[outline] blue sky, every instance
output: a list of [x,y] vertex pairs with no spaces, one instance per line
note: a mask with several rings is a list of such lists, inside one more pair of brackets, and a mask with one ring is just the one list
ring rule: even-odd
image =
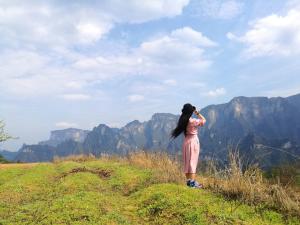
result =
[[183,104],[189,102],[201,108],[211,104],[225,103],[235,96],[289,96],[300,92],[300,61],[298,60],[300,51],[300,1],[274,1],[203,0],[110,0],[66,1],[50,0],[42,1],[0,0],[0,119],[5,120],[7,132],[20,138],[3,143],[0,147],[16,151],[22,143],[33,144],[48,138],[51,130],[73,127],[91,129],[100,123],[104,123],[114,127],[120,127],[135,119],[142,121],[148,120],[155,112],[167,112],[179,114]]

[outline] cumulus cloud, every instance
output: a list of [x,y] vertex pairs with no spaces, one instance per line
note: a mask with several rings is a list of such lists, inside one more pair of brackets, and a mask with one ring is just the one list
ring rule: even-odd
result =
[[[172,31],[168,34],[143,42],[137,47],[122,51],[117,54],[105,55],[99,53],[92,56],[62,48],[55,50],[49,50],[46,55],[43,51],[29,50],[9,50],[3,51],[0,55],[0,75],[2,79],[0,86],[3,95],[12,95],[24,97],[59,96],[66,100],[87,100],[91,98],[94,93],[89,89],[94,83],[98,83],[102,81],[131,76],[156,76],[165,79],[165,84],[169,85],[177,85],[173,77],[191,75],[200,73],[211,65],[212,61],[206,56],[205,52],[210,48],[217,46],[217,44],[201,33],[189,27],[184,27]],[[89,97],[85,95],[69,94],[75,92],[84,93],[89,93]]]
[[294,55],[300,53],[300,8],[296,8],[288,11],[286,15],[271,14],[271,15],[261,18],[255,21],[251,24],[251,28],[242,36],[238,36],[228,32],[227,36],[229,39],[243,43],[246,46],[243,55],[248,58],[258,57],[263,56],[272,56],[276,55],[283,56],[289,56]]
[[212,62],[204,56],[205,48],[203,47],[213,47],[217,45],[217,44],[208,38],[204,36],[201,32],[194,30],[188,26],[183,28],[172,31],[170,35],[167,35],[148,41],[142,43],[139,49],[139,53],[144,63],[144,69],[150,73],[158,74],[162,73],[163,74],[192,74],[196,72],[200,72],[210,66]]
[[31,0],[27,1],[15,0],[3,2],[1,2],[0,9],[0,18],[1,24],[0,28],[1,42],[7,45],[16,46],[38,44],[66,45],[81,44],[93,44],[102,38],[113,28],[116,23],[140,23],[162,18],[167,17],[172,17],[181,14],[183,9],[189,2],[189,0],[152,0],[138,1],[134,0],[122,1],[117,0],[89,1],[80,1],[76,0],[67,3],[54,1],[37,1]]
[[[215,48],[218,44],[197,30],[190,27],[182,27],[160,36],[156,35],[142,42],[135,47],[121,46],[120,49],[114,50],[116,43],[111,43],[112,47],[107,47],[110,51],[102,51],[106,46],[105,38],[113,27],[125,23],[140,23],[167,17],[172,17],[181,14],[183,9],[189,2],[188,0],[149,0],[143,1],[129,0],[125,2],[116,0],[91,1],[73,1],[67,4],[63,2],[51,1],[45,1],[39,2],[31,0],[27,1],[14,0],[6,2],[2,1],[0,5],[0,38],[0,66],[1,90],[0,97],[43,97],[47,96],[56,97],[69,101],[94,99],[99,89],[94,88],[100,83],[107,80],[121,79],[131,76],[159,76],[169,86],[176,85],[176,81],[172,81],[173,77],[199,74],[213,63],[207,54],[209,48]],[[164,89],[160,83],[155,87],[148,88]]]
[[180,29],[178,29],[173,31],[170,36],[174,38],[183,42],[190,43],[197,46],[208,47],[213,47],[217,46],[217,43],[211,40],[202,34],[202,33],[195,30],[189,27],[184,27]]
[[53,96],[61,94],[68,90],[81,89],[86,85],[86,81],[92,77],[88,74],[84,77],[77,71],[68,66],[68,61],[67,57],[64,57],[65,64],[61,64],[61,55],[57,54],[53,55],[31,50],[24,50],[6,50],[1,52],[0,57],[0,80],[1,78],[0,87],[1,90],[0,97],[7,96],[20,98]]
[[205,56],[206,49],[217,46],[217,44],[205,36],[200,32],[188,27],[177,29],[163,36],[157,37],[147,41],[142,42],[138,47],[122,53],[122,52],[117,55],[109,56],[82,57],[75,61],[72,66],[78,70],[88,72],[97,71],[97,77],[110,78],[115,75],[122,76],[143,75],[160,76],[190,74],[199,73],[211,65],[212,61]]
[[106,24],[88,23],[90,22],[84,23],[81,22],[75,26],[78,32],[79,42],[84,43],[92,43],[97,41],[112,28],[112,24]]
[[132,23],[139,23],[157,19],[164,17],[173,17],[181,14],[184,7],[188,5],[189,0],[145,0],[141,1],[133,0],[122,1],[118,0],[103,0],[105,1],[100,1],[99,5],[103,10],[108,12],[113,15],[114,19],[120,22],[124,21]]

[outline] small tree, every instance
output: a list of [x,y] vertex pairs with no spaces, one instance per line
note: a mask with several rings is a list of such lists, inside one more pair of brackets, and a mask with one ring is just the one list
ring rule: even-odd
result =
[[3,121],[1,119],[0,122],[0,143],[12,138],[13,137],[5,133],[4,129],[5,125]]
[[[0,122],[0,143],[12,138],[12,137],[4,132],[4,127],[5,125],[3,121],[1,119]],[[10,161],[7,161],[0,153],[0,163],[7,163]]]

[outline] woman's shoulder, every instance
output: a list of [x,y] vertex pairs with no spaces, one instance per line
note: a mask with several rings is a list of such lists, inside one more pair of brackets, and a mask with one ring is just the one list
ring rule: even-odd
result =
[[200,121],[198,120],[200,119],[198,119],[191,117],[189,119],[189,123],[193,124]]
[[201,119],[197,118],[190,118],[189,120],[189,124],[193,125],[194,126],[203,126],[203,123]]

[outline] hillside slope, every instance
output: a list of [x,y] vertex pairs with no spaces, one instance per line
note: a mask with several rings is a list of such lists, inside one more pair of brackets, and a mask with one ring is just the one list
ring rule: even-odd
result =
[[180,182],[164,182],[156,171],[152,169],[142,169],[122,161],[103,159],[97,159],[82,162],[68,161],[60,161],[53,163],[21,164],[8,165],[0,168],[0,224],[53,224],[252,224],[300,224],[296,219],[291,217],[287,219],[282,215],[274,211],[262,208],[254,208],[236,201],[229,201],[204,189],[200,190],[188,188],[184,184],[184,179]]

